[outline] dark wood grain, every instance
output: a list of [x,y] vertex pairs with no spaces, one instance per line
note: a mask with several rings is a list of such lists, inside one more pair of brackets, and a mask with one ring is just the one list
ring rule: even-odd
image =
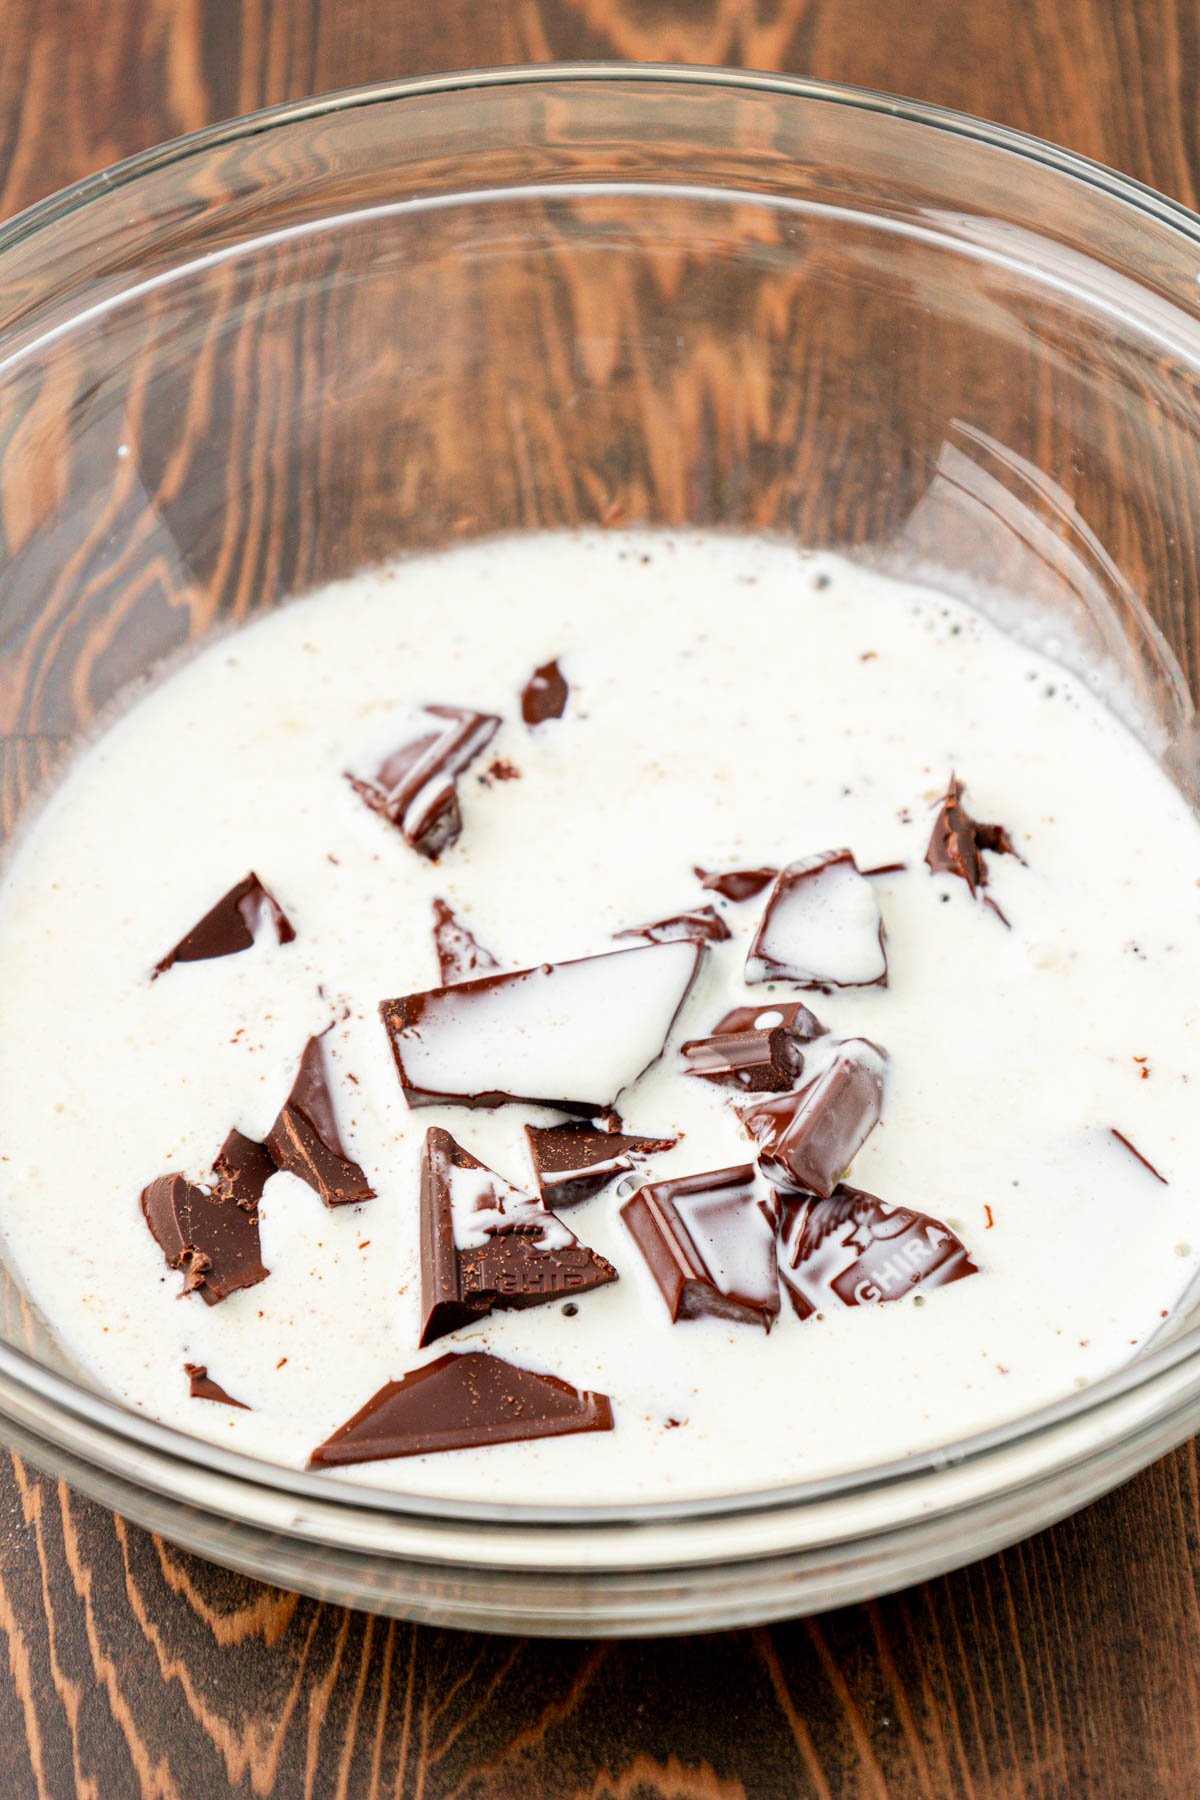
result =
[[[879,1604],[754,1633],[639,1645],[531,1644],[437,1632],[350,1614],[254,1584],[176,1551],[5,1457],[0,1468],[1,1795],[202,1800],[215,1795],[479,1797],[710,1800],[804,1796],[1024,1800],[1050,1796],[1191,1799],[1200,1791],[1200,1463],[1191,1444],[1076,1519],[980,1566]],[[311,91],[450,66],[592,56],[733,63],[787,69],[915,94],[1049,135],[1193,203],[1200,192],[1200,13],[1192,0],[749,0],[102,0],[0,0],[0,216],[122,155],[214,119]],[[54,747],[31,737],[21,752],[38,769]]]

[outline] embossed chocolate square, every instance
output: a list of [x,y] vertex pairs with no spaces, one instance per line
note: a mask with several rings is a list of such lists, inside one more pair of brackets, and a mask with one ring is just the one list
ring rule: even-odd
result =
[[839,1307],[885,1303],[905,1297],[920,1287],[935,1288],[979,1272],[976,1264],[955,1234],[937,1218],[890,1204],[855,1187],[840,1185],[828,1200],[806,1195],[781,1197],[779,1228],[779,1274],[795,1310],[801,1319]]

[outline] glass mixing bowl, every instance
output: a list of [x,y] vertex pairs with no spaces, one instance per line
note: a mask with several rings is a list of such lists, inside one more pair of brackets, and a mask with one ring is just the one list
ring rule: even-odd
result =
[[[1133,722],[1191,795],[1198,761],[1186,669],[1195,674],[1200,499],[1200,219],[1130,181],[1026,137],[912,103],[813,83],[717,71],[574,66],[458,75],[332,96],[216,127],[123,164],[16,218],[0,234],[0,825],[10,836],[76,741],[166,662],[215,631],[370,562],[497,532],[612,523],[770,530],[976,597],[1019,595],[1030,636],[1064,660],[1123,672]],[[450,1624],[551,1633],[657,1632],[755,1621],[860,1599],[957,1565],[1063,1516],[1188,1436],[1200,1420],[1200,1329],[1185,1305],[1151,1347],[1109,1379],[997,1432],[846,1478],[763,1492],[741,1471],[737,1491],[704,1503],[567,1509],[448,1504],[382,1493],[254,1462],[152,1424],[87,1386],[9,1277],[0,1314],[0,1435],[41,1467],[205,1556],[322,1597]]]

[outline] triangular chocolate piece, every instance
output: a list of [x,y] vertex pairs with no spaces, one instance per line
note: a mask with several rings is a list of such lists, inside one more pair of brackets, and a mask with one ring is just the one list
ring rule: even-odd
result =
[[779,1273],[797,1314],[802,1318],[842,1306],[878,1304],[902,1298],[920,1287],[934,1288],[977,1273],[978,1268],[957,1236],[942,1222],[930,1216],[890,1204],[867,1192],[842,1184],[827,1201],[810,1195],[781,1198],[779,1228]]
[[447,904],[439,897],[433,900],[434,921],[433,936],[441,981],[445,986],[500,970],[500,963],[478,941]]
[[260,1283],[270,1273],[261,1262],[258,1216],[229,1200],[223,1200],[177,1173],[158,1177],[142,1192],[141,1205],[146,1222],[170,1267],[186,1274],[181,1294],[198,1291],[207,1304],[215,1305],[235,1291]]
[[340,1136],[321,1034],[308,1040],[291,1093],[267,1136],[266,1146],[278,1168],[294,1174],[311,1186],[329,1208],[373,1199],[374,1193],[360,1165],[348,1156]]
[[616,1279],[617,1271],[602,1257],[581,1243],[540,1200],[520,1193],[458,1144],[448,1132],[436,1127],[427,1132],[420,1191],[421,1239],[422,1346],[491,1312],[495,1308],[522,1308],[577,1295]]
[[296,934],[291,922],[255,874],[251,873],[221,898],[214,906],[154,968],[155,978],[176,963],[216,959],[250,949],[260,937],[272,937],[279,945],[293,941]]
[[499,717],[447,706],[429,706],[423,710],[431,727],[394,751],[370,779],[349,774],[347,778],[366,804],[396,826],[414,849],[433,861],[460,836],[462,825],[456,779],[490,742],[501,724]]
[[1017,856],[1017,852],[1005,828],[1001,825],[980,823],[972,818],[962,804],[965,784],[952,775],[948,791],[942,799],[924,860],[932,872],[952,874],[965,881],[972,895],[988,884],[988,869],[982,858],[982,851]]
[[243,1410],[252,1410],[247,1404],[236,1399],[209,1377],[207,1367],[199,1364],[184,1363],[184,1371],[189,1380],[189,1397],[198,1398]]
[[730,939],[731,933],[726,923],[712,905],[706,905],[663,918],[645,925],[624,929],[614,934],[617,939],[633,938],[655,943],[690,941],[698,944],[724,942]]
[[276,1171],[276,1164],[265,1144],[252,1140],[235,1129],[230,1131],[214,1162],[214,1192],[219,1199],[232,1201],[247,1211],[256,1211],[267,1181]]
[[591,1198],[620,1174],[632,1169],[635,1159],[662,1153],[674,1147],[679,1138],[657,1139],[604,1130],[594,1124],[580,1121],[548,1127],[524,1127],[541,1196],[548,1205],[569,1205]]
[[716,892],[735,903],[742,903],[756,896],[774,881],[779,872],[775,867],[763,867],[722,871],[709,871],[697,866],[693,871],[705,889]]
[[556,1377],[523,1369],[484,1352],[445,1355],[382,1387],[371,1400],[311,1454],[311,1467],[329,1467],[577,1433],[612,1430],[614,1417],[608,1396],[576,1389]]

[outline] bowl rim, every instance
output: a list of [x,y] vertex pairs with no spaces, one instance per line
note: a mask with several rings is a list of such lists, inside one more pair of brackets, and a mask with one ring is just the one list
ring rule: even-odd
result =
[[[1136,1390],[1164,1386],[1189,1358],[1200,1368],[1199,1325],[1081,1389],[995,1427],[884,1463],[768,1488],[731,1490],[693,1498],[586,1505],[469,1501],[356,1484],[267,1462],[154,1421],[44,1364],[17,1346],[0,1341],[0,1415],[7,1390],[43,1409],[39,1429],[53,1442],[53,1414],[148,1458],[145,1474],[161,1465],[190,1465],[230,1484],[275,1490],[281,1499],[316,1502],[326,1516],[338,1510],[404,1516],[416,1523],[579,1529],[723,1522],[826,1506],[834,1500],[918,1486],[944,1469],[978,1465],[1008,1447],[1050,1441],[1061,1428],[1097,1420]],[[812,101],[889,117],[1015,154],[1158,221],[1200,248],[1200,212],[1094,159],[1025,132],[959,111],[873,89],[791,75],[714,66],[608,61],[571,61],[467,69],[342,89],[265,108],[178,136],[95,172],[16,213],[0,227],[0,281],[5,255],[104,198],[186,160],[284,127],[372,106],[481,90],[600,84],[720,89]]]

